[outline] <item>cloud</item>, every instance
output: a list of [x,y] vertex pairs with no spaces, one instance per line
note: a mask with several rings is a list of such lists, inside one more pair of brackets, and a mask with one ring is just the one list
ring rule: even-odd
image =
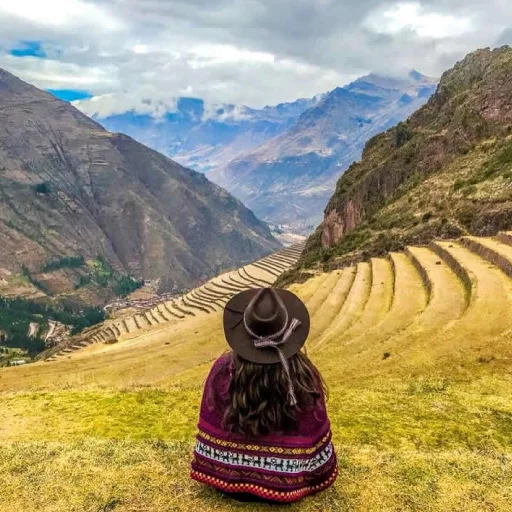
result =
[[122,29],[122,24],[119,19],[112,14],[103,6],[80,0],[47,0],[43,1],[35,0],[0,0],[0,11],[4,17],[25,21],[39,27],[51,27],[58,30],[67,31],[86,26],[97,27],[111,31]]
[[127,93],[107,94],[85,99],[80,99],[73,101],[73,105],[80,109],[89,116],[103,118],[114,115],[119,115],[131,111],[141,114],[147,114],[157,118],[163,117],[167,113],[176,111],[177,102],[177,98],[152,89],[145,92],[139,90],[132,93]]
[[407,30],[420,37],[436,39],[441,39],[460,36],[472,32],[472,19],[469,17],[462,17],[454,15],[428,12],[420,3],[400,3],[393,6],[371,14],[367,19],[366,23],[369,28],[377,33],[398,34],[403,31]]
[[59,61],[55,59],[45,59],[29,56],[23,58],[15,57],[9,54],[0,54],[0,67],[5,69],[43,89],[75,89],[87,91],[94,93],[119,88],[121,84],[117,77],[117,69],[115,65],[111,64],[100,66],[89,65],[77,63]]
[[[79,106],[88,113],[120,113],[129,110],[160,115],[173,106],[178,96],[204,97],[208,110],[223,102],[258,107],[315,95],[345,84],[356,77],[371,71],[398,74],[413,68],[436,77],[473,49],[510,39],[506,20],[512,18],[512,3],[499,0],[422,0],[418,1],[358,0],[193,0],[0,0],[0,65],[43,88],[82,90],[94,95],[93,99],[80,101]],[[14,58],[10,51],[22,47],[22,41],[38,41],[46,58],[30,56]]]

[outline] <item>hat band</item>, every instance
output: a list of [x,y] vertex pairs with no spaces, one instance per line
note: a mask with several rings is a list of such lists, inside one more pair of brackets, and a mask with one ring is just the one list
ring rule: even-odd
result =
[[285,332],[281,341],[276,341],[269,338],[259,337],[253,341],[256,348],[273,348],[277,351],[288,381],[288,397],[291,405],[296,407],[297,401],[287,359],[279,346],[285,343],[291,335],[295,329],[301,325],[300,319],[294,318]]

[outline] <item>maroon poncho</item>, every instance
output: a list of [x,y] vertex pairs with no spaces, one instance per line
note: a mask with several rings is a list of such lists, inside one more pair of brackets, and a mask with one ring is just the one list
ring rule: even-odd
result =
[[200,412],[199,427],[191,474],[193,479],[226,492],[247,493],[269,500],[284,502],[293,502],[331,486],[337,477],[336,457],[331,440],[330,426],[323,397],[315,407],[298,414],[298,428],[294,432],[274,433],[261,437],[246,436],[228,431],[222,428],[223,417],[229,397],[229,387],[231,376],[231,354],[221,357],[215,362],[206,382]]

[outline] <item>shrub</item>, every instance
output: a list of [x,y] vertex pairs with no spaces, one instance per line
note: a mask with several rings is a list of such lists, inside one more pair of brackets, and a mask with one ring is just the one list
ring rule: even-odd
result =
[[473,223],[477,216],[477,213],[473,211],[468,209],[468,210],[459,211],[457,214],[457,218],[458,220],[464,227],[469,228]]
[[87,275],[80,275],[80,276],[77,283],[75,284],[74,289],[76,290],[83,287],[88,285],[91,281],[91,277],[90,274],[85,274]]
[[430,221],[433,216],[432,212],[426,212],[422,217],[422,222],[426,223]]
[[401,121],[395,128],[394,137],[395,147],[399,148],[409,141],[414,135],[413,131],[409,128],[407,124]]
[[382,255],[386,254],[391,251],[399,251],[403,249],[404,244],[402,240],[399,235],[388,232],[380,232],[376,238],[373,244],[372,254],[377,255]]
[[457,179],[453,185],[453,190],[456,191],[461,190],[459,189],[463,188],[466,183],[465,180],[459,179]]
[[25,278],[35,287],[42,291],[44,293],[49,295],[49,291],[45,285],[39,281],[32,277],[32,276],[28,268],[24,265],[22,265],[22,273]]
[[61,257],[50,261],[45,264],[42,270],[44,272],[49,272],[57,270],[63,268],[77,268],[81,267],[85,265],[85,259],[81,256],[77,257],[71,256]]
[[105,313],[102,309],[98,308],[87,308],[75,319],[73,327],[71,331],[71,335],[75,335],[80,333],[85,329],[94,325],[101,323],[105,320]]
[[332,251],[329,249],[323,249],[320,256],[320,261],[323,263],[327,262],[331,259],[332,255]]
[[476,185],[469,185],[462,190],[462,194],[466,197],[473,194],[477,192],[477,189]]
[[357,229],[353,231],[344,235],[340,241],[336,246],[332,248],[333,255],[343,255],[353,251],[362,247],[371,237],[371,231],[367,229],[363,229],[361,230]]
[[114,286],[114,293],[119,296],[125,296],[142,287],[144,283],[141,281],[136,280],[130,276],[123,275],[119,278]]
[[52,188],[50,183],[48,182],[44,182],[37,184],[34,186],[34,190],[37,194],[48,195],[52,192]]
[[496,164],[501,165],[512,163],[512,144],[509,143],[495,158],[495,160]]

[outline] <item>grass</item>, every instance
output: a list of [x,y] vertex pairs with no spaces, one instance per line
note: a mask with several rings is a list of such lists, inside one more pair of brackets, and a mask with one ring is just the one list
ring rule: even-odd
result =
[[[188,480],[188,470],[200,391],[199,383],[195,388],[100,390],[16,393],[4,398],[1,416],[0,471],[3,484],[0,488],[0,511],[97,511],[115,501],[115,511],[219,510],[265,510],[273,507],[237,503]],[[511,396],[512,381],[495,377],[471,383],[458,382],[442,383],[434,379],[399,382],[379,381],[365,388],[335,387],[331,389],[329,405],[341,472],[335,488],[294,506],[293,510],[316,511],[431,510],[435,511],[464,510],[507,510],[512,490],[507,484],[512,478],[512,407],[506,395]]]
[[[189,483],[183,476],[188,470],[187,463],[192,445],[181,443],[88,440],[74,445],[31,443],[22,448],[17,446],[0,447],[0,469],[4,467],[6,459],[16,478],[5,481],[0,492],[1,503],[26,503],[30,510],[81,512],[117,511],[158,512],[205,510],[237,511],[242,510],[274,510],[279,507],[237,503],[208,488]],[[467,452],[426,453],[421,451],[403,451],[399,453],[377,450],[370,447],[347,447],[338,451],[341,474],[336,486],[322,494],[285,509],[311,512],[360,510],[385,511],[405,510],[410,511],[454,511],[477,512],[507,509],[512,493],[506,483],[512,478],[510,457],[499,453],[478,454]],[[13,511],[0,503],[0,511]],[[76,471],[86,466],[87,471]]]
[[[500,393],[512,391],[512,381],[495,376],[483,377],[474,383],[461,382],[432,376],[395,381],[380,378],[361,386],[331,386],[329,403],[330,415],[336,440],[342,446],[366,445],[382,449],[456,449],[483,450],[504,448],[512,438],[512,406]],[[3,395],[0,430],[3,441],[22,442],[28,435],[32,440],[45,441],[78,442],[92,437],[135,441],[156,440],[187,442],[194,436],[201,391],[200,383],[194,386],[178,384],[172,387],[148,388],[71,390]]]
[[[309,353],[330,386],[328,405],[341,473],[334,488],[285,509],[308,512],[341,511],[507,512],[512,509],[512,284],[502,271],[453,242],[441,244],[467,268],[475,285],[468,308],[463,287],[446,265],[438,265],[439,257],[426,248],[413,250],[432,282],[432,297],[423,290],[421,277],[405,254],[392,254],[392,261],[378,259],[333,273],[315,273],[308,281],[290,286],[311,308],[313,327]],[[55,363],[42,363],[0,371],[0,512],[119,512],[212,510],[225,511],[276,510],[272,506],[236,502],[190,480],[188,475],[202,386],[213,359],[225,351],[220,312],[177,321],[170,329],[159,328],[113,346],[95,345]]]

